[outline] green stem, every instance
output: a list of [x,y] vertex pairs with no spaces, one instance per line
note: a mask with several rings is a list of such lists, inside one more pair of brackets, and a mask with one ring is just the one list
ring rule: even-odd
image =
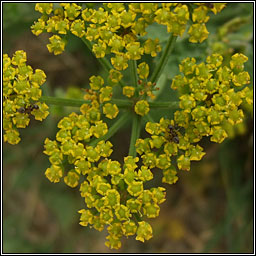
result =
[[137,64],[136,60],[131,60],[130,63],[131,63],[130,68],[131,66],[131,76],[133,80],[133,82],[132,80],[134,86],[136,90],[137,95],[138,93],[137,89],[138,87],[138,79],[137,68]]
[[135,157],[136,157],[137,152],[136,151],[135,145],[136,141],[139,137],[140,133],[140,123],[141,117],[139,115],[135,114],[133,117],[132,127],[130,143],[129,151],[129,155]]
[[129,120],[128,115],[129,117],[129,112],[123,114],[122,115],[109,129],[107,133],[103,136],[94,140],[89,143],[92,146],[96,146],[99,141],[103,140],[107,140],[113,136],[121,127],[125,125],[125,123]]
[[137,222],[143,221],[142,220],[138,213],[133,213],[133,215],[134,215]]
[[155,122],[152,116],[148,113],[145,117],[146,121],[149,122],[154,123]]
[[177,36],[173,36],[172,32],[169,38],[166,46],[164,52],[163,52],[158,64],[155,69],[151,77],[151,81],[152,83],[157,82],[157,81],[161,74],[167,62],[169,56],[173,48],[177,38]]
[[179,107],[179,103],[178,101],[170,102],[164,102],[158,101],[160,102],[149,102],[150,109],[151,108],[163,108],[178,109]]
[[131,108],[133,106],[133,102],[129,100],[121,99],[111,99],[110,102],[117,105],[119,108]]
[[90,103],[90,101],[88,101],[81,99],[74,99],[60,98],[48,96],[41,96],[40,101],[42,102],[46,102],[44,103],[49,104],[63,106],[70,106],[79,107],[83,104],[86,103]]
[[[97,58],[97,59],[102,66],[107,72],[111,69],[112,69],[112,67],[108,60],[104,57],[105,58]],[[91,42],[84,37],[81,38],[83,42],[84,42],[91,52],[92,52],[92,46]]]
[[[109,72],[113,67],[112,66],[106,57],[102,57],[104,58],[97,58],[98,61],[105,70],[105,71]],[[92,50],[92,43],[84,37],[81,38],[82,40],[91,52],[93,53]],[[124,81],[119,81],[120,85],[123,87],[126,85],[122,82]]]
[[[136,151],[135,145],[136,141],[139,137],[140,133],[140,124],[141,118],[139,115],[135,114],[133,116],[132,127],[130,143],[129,151],[129,155],[135,157],[136,157],[137,152]],[[132,60],[130,61],[131,65],[130,64],[131,75],[132,81],[135,88],[135,95],[138,96],[138,81],[137,66],[137,62],[136,60]]]
[[[80,99],[73,99],[61,98],[46,96],[42,96],[40,99],[41,102],[44,102],[48,104],[63,106],[70,106],[79,107],[83,104],[87,103],[91,103],[91,101]],[[111,103],[115,104],[120,108],[127,108],[131,107],[133,103],[131,101],[122,99],[111,99]]]

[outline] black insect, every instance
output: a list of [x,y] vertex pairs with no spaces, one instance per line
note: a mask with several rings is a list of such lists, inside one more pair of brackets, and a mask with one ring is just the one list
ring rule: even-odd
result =
[[212,99],[215,93],[216,95],[216,92],[215,92],[211,94],[209,93],[208,92],[206,99],[205,100],[206,104],[208,107],[212,105],[213,104]]
[[29,105],[29,106],[25,108],[26,107],[20,107],[17,111],[17,112],[22,113],[30,114],[34,109],[39,109],[39,106],[36,104],[32,104],[34,105]]
[[39,109],[39,106],[36,104],[34,104],[33,107],[33,109],[37,109],[35,110]]
[[126,28],[125,29],[122,25],[117,31],[117,35],[121,36],[122,37],[123,37],[128,34],[131,33],[131,26],[130,26]]
[[13,92],[10,93],[9,96],[13,96],[18,94],[17,93],[13,91]]
[[25,113],[26,111],[27,110],[23,107],[21,107],[16,111],[20,113]]
[[168,127],[167,136],[169,140],[177,144],[179,143],[179,137],[178,133],[179,127],[176,125],[168,125]]

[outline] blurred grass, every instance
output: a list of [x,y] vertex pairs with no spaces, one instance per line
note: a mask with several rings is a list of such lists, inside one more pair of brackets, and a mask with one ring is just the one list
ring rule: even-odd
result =
[[[202,161],[192,164],[191,173],[180,172],[178,184],[167,186],[167,200],[161,207],[160,216],[156,219],[151,220],[155,236],[149,241],[143,244],[132,238],[123,240],[123,248],[118,252],[129,253],[198,253],[202,252],[219,253],[249,253],[253,250],[253,125],[249,114],[247,119],[245,132],[219,145],[211,143],[207,140],[201,142],[207,153]],[[62,184],[52,184],[44,177],[44,171],[49,165],[47,158],[43,153],[43,142],[46,137],[53,139],[57,130],[56,124],[62,116],[74,111],[74,108],[65,108],[51,107],[51,115],[43,122],[32,121],[28,129],[21,129],[22,142],[15,146],[3,144],[3,253],[106,253],[111,251],[104,244],[106,233],[79,226],[79,215],[77,211],[85,205],[78,192]],[[26,49],[32,68],[41,68],[45,70],[48,78],[44,91],[44,95],[72,96],[74,92],[67,90],[72,85],[79,89],[86,87],[90,74],[104,74],[91,54],[77,38],[71,36],[67,51],[62,56],[52,56],[46,50],[44,37],[37,38],[29,31],[29,27],[39,15],[34,10],[34,3],[3,3],[3,51],[11,54],[18,49]],[[249,57],[246,67],[253,76],[253,19],[253,5],[248,3],[232,3],[217,16],[213,15],[207,26],[212,34],[204,44],[189,44],[186,35],[179,40],[165,70],[165,78],[160,82],[167,87],[159,95],[159,100],[176,99],[176,93],[170,93],[169,87],[172,77],[178,73],[178,63],[187,56],[193,57],[202,62],[216,44],[226,57],[236,52],[242,52]],[[126,127],[112,139],[113,145],[118,145],[114,158],[121,159],[128,149],[130,130]],[[248,20],[237,27],[228,30],[227,34],[220,36],[219,29],[238,17]],[[152,27],[148,34],[157,36],[164,42],[167,38],[165,32],[158,27]],[[161,116],[170,117],[170,110],[153,112],[153,119],[158,120]],[[152,69],[155,63],[149,58],[145,58]],[[161,181],[161,175],[155,171],[156,182]]]

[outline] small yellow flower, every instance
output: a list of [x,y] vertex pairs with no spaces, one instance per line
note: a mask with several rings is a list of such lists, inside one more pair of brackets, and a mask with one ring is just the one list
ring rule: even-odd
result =
[[98,193],[102,195],[106,195],[107,191],[111,189],[111,185],[107,183],[101,182],[102,183],[97,183],[96,189]]
[[141,46],[140,48],[140,43],[138,42],[133,42],[126,45],[127,52],[126,55],[129,59],[133,60],[137,60],[140,59],[142,54],[143,54],[144,50]]
[[195,24],[195,22],[202,23],[206,23],[209,19],[211,17],[207,16],[208,10],[209,9],[205,6],[199,6],[198,8],[194,9],[192,15],[192,19]]
[[147,63],[143,62],[139,64],[137,70],[138,74],[140,78],[145,79],[148,77],[149,73],[149,67]]
[[177,164],[179,169],[182,170],[184,170],[189,171],[190,169],[190,158],[186,156],[182,155],[177,159]]
[[105,10],[101,7],[97,10],[93,10],[92,15],[90,20],[92,20],[90,21],[96,24],[101,24],[106,21],[107,16],[107,12],[105,12]]
[[152,204],[150,203],[146,203],[143,207],[143,211],[145,215],[149,218],[155,218],[159,215],[160,209],[160,208],[156,203]]
[[104,79],[100,76],[91,76],[89,80],[90,80],[90,85],[91,89],[95,90],[99,90],[103,85],[104,83]]
[[110,206],[111,208],[115,208],[120,206],[120,196],[119,192],[115,189],[110,189],[106,192],[105,199],[105,204],[106,206]]
[[65,11],[64,10],[65,17],[69,19],[70,20],[75,20],[75,18],[79,16],[81,12],[80,11],[82,7],[77,5],[78,4],[73,3],[69,4],[71,3],[62,3],[60,4],[64,7]]
[[123,95],[124,95],[130,98],[131,97],[134,95],[135,89],[134,87],[130,86],[124,86],[123,89]]
[[92,50],[96,57],[97,58],[103,58],[105,56],[106,52],[106,47],[107,49],[106,43],[101,40],[98,40],[98,43],[93,45],[93,46]]
[[112,90],[113,91],[112,87],[108,86],[107,86],[105,87],[104,87],[100,89],[100,93],[99,97],[100,99],[100,103],[106,102],[111,100],[113,92],[112,94]]
[[26,52],[22,51],[24,50],[18,50],[20,51],[16,51],[13,56],[12,59],[12,63],[13,65],[17,65],[18,66],[23,64],[27,61],[27,57]]
[[27,125],[28,127],[28,125],[30,121],[29,116],[26,114],[18,113],[14,116],[16,117],[13,117],[12,122],[13,120],[13,124],[15,124],[17,128],[25,128]]
[[204,40],[208,38],[208,35],[209,33],[204,23],[200,23],[202,24],[193,24],[189,29],[188,34],[190,35],[189,40],[190,42],[194,43],[198,43],[198,42],[202,43]]
[[90,172],[91,164],[90,162],[85,160],[85,158],[81,158],[75,162],[74,165],[75,165],[75,169],[79,174],[82,173],[80,174],[85,175],[89,173]]
[[140,211],[142,204],[143,203],[139,200],[134,198],[130,198],[132,199],[127,200],[126,204],[130,211],[130,212],[135,213]]
[[109,73],[109,77],[110,79],[113,83],[117,83],[121,80],[123,76],[121,72],[117,71],[118,70],[111,69]]
[[119,237],[108,235],[110,236],[108,236],[105,238],[109,240],[105,242],[105,245],[111,249],[120,249],[121,247],[121,242]]
[[128,66],[128,60],[125,54],[123,53],[119,53],[115,55],[116,56],[111,58],[111,62],[115,69],[120,70],[125,70]]
[[160,133],[161,132],[159,123],[157,123],[147,122],[145,128],[145,129],[149,134],[153,135],[156,134],[154,135],[159,135]]
[[115,161],[109,160],[107,164],[107,172],[111,175],[118,175],[121,171],[121,167],[119,162],[117,161]]
[[143,191],[143,182],[141,181],[132,181],[132,182],[128,184],[128,186],[127,191],[128,191],[130,195],[135,196],[136,196],[140,195]]
[[60,20],[55,23],[55,27],[56,31],[58,31],[59,34],[67,34],[67,32],[69,29],[69,20],[67,19],[63,19],[65,20]]
[[177,172],[174,167],[171,167],[163,171],[163,176],[162,181],[163,183],[174,184],[177,182],[178,178],[177,175],[176,177]]
[[216,14],[222,10],[224,7],[225,9],[226,3],[213,3],[214,7],[214,8],[211,9],[214,14]]
[[13,130],[6,130],[4,136],[4,141],[9,143],[13,145],[18,144],[20,141],[21,140],[19,136],[19,132],[17,130],[11,129]]
[[52,12],[53,8],[53,3],[36,3],[35,8],[35,10],[39,12],[44,14],[44,13],[48,15]]
[[161,50],[161,46],[159,44],[159,40],[157,37],[155,40],[149,39],[146,40],[144,44],[144,49],[146,54],[151,54],[152,57],[156,57],[157,56],[157,52],[160,52]]
[[59,182],[61,177],[63,176],[63,172],[61,167],[56,165],[52,165],[49,169],[48,167],[45,173],[46,176],[50,181],[55,183]]
[[84,21],[79,19],[78,19],[74,21],[73,21],[71,25],[70,31],[75,35],[81,38],[82,37],[85,35],[85,28]]
[[88,224],[92,224],[93,222],[93,215],[90,210],[80,209],[82,210],[80,210],[77,212],[81,214],[80,218],[80,222],[79,224],[83,226],[87,226]]
[[182,24],[186,24],[189,19],[189,13],[188,6],[186,5],[181,5],[183,6],[179,6],[175,7],[174,11],[175,15],[175,19],[176,18],[178,23]]
[[78,184],[79,178],[80,178],[78,174],[74,171],[69,171],[67,175],[67,176],[64,177],[64,182],[69,186],[73,188],[77,186]]
[[49,114],[49,111],[46,111],[50,108],[44,103],[39,102],[37,103],[38,109],[35,109],[30,113],[34,115],[35,119],[41,121],[46,118]]
[[144,240],[150,240],[148,239],[152,238],[153,234],[151,233],[153,233],[152,228],[149,223],[145,222],[146,221],[144,221],[138,222],[139,226],[138,225],[136,240],[138,240],[142,242],[146,241]]
[[113,213],[111,208],[104,208],[100,213],[100,220],[105,224],[110,224],[113,220]]
[[120,13],[121,25],[125,28],[127,28],[133,25],[133,23],[136,17],[136,13],[135,13],[128,11],[128,12],[125,10],[124,10]]
[[150,110],[148,102],[144,100],[142,100],[138,101],[135,105],[135,112],[139,115],[143,116],[147,114],[149,111]]
[[103,107],[103,112],[107,118],[112,119],[116,118],[117,114],[118,116],[119,110],[116,104],[106,103]]
[[96,147],[99,152],[101,156],[106,157],[110,156],[113,151],[112,149],[111,149],[113,145],[112,145],[110,141],[106,141],[106,142],[102,140],[102,141],[99,142]]
[[96,121],[94,126],[91,127],[91,131],[93,135],[97,138],[99,138],[103,136],[108,132],[108,128],[106,122],[105,124],[102,120],[100,121]]
[[58,55],[62,53],[64,51],[66,43],[64,39],[63,39],[57,35],[53,35],[53,36],[49,38],[50,44],[47,44],[47,47],[50,53],[54,52],[54,55]]
[[135,234],[137,229],[137,227],[134,221],[129,221],[131,220],[124,222],[122,225],[122,231],[125,236],[131,236]]
[[99,38],[99,33],[97,28],[95,24],[90,24],[87,28],[86,32],[85,36],[86,34],[86,39],[90,41],[95,40]]

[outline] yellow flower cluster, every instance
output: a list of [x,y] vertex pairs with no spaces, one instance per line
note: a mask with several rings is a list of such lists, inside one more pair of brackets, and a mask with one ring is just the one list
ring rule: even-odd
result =
[[89,121],[92,122],[99,121],[101,118],[101,113],[103,112],[106,117],[110,119],[112,119],[116,118],[119,112],[119,110],[116,104],[110,103],[110,102],[112,98],[113,88],[110,86],[105,86],[104,83],[104,79],[100,76],[93,76],[89,78],[90,82],[90,89],[87,89],[84,98],[86,100],[88,100],[92,103],[82,105],[80,109],[82,113],[86,116]]
[[182,36],[191,17],[193,22],[188,31],[189,37],[189,41],[193,43],[202,42],[208,37],[208,32],[205,24],[209,19],[208,12],[211,11],[216,14],[224,8],[226,4],[220,3],[207,4],[179,3],[105,3],[96,10],[91,8],[84,8],[80,5],[73,3],[62,3],[54,5],[51,3],[36,3],[35,10],[43,14],[31,27],[33,33],[37,36],[46,31],[55,34],[49,39],[48,50],[56,55],[63,52],[67,41],[62,37],[69,32],[80,38],[84,37],[88,40],[94,42],[92,50],[97,58],[102,58],[107,54],[111,53],[115,55],[111,58],[111,62],[115,69],[120,70],[125,70],[128,66],[128,60],[139,60],[143,54],[149,54],[154,58],[161,49],[158,39],[148,39],[143,43],[139,42],[139,37],[147,34],[146,28],[151,24],[155,22],[166,26],[169,33],[173,33],[176,36]]
[[[153,179],[152,168],[161,169],[163,173],[162,182],[172,184],[178,182],[177,170],[190,170],[190,161],[200,161],[205,154],[199,143],[203,137],[210,136],[211,141],[221,143],[228,135],[225,124],[237,125],[241,123],[244,117],[241,105],[245,102],[252,105],[252,91],[246,86],[250,81],[249,73],[244,71],[244,63],[248,58],[242,54],[236,54],[232,56],[228,66],[223,65],[223,57],[217,53],[208,56],[205,63],[196,64],[195,58],[186,58],[179,66],[181,74],[174,77],[171,88],[179,92],[179,110],[175,112],[173,120],[161,118],[159,122],[147,122],[145,129],[151,136],[145,139],[137,138],[135,147],[139,157],[132,153],[121,162],[111,159],[113,145],[107,139],[111,130],[102,118],[115,119],[119,113],[116,103],[124,102],[134,106],[134,112],[142,117],[148,114],[155,102],[149,102],[148,99],[154,100],[158,70],[155,77],[148,81],[149,65],[141,60],[145,53],[155,58],[161,50],[160,41],[156,39],[141,40],[147,33],[147,27],[154,23],[166,26],[168,33],[181,37],[187,29],[189,41],[193,43],[203,42],[209,35],[205,24],[210,20],[208,14],[211,10],[215,14],[224,8],[225,4],[219,3],[104,3],[96,9],[91,8],[85,3],[37,3],[35,9],[43,14],[32,26],[32,32],[36,35],[46,32],[54,34],[49,38],[48,50],[56,55],[64,51],[66,43],[66,35],[70,32],[84,41],[91,49],[97,58],[104,58],[107,54],[110,60],[106,67],[109,72],[107,85],[100,75],[90,77],[84,100],[89,101],[80,107],[80,114],[73,113],[59,121],[55,140],[46,139],[44,153],[49,156],[50,166],[44,174],[53,183],[63,180],[69,187],[78,188],[85,203],[85,208],[80,210],[80,225],[92,227],[101,232],[107,226],[108,235],[106,245],[111,248],[117,249],[121,247],[121,238],[135,235],[137,240],[144,242],[152,237],[153,231],[146,219],[158,217],[160,209],[159,205],[165,201],[165,189],[161,187],[146,188],[145,183]],[[122,94],[132,100],[112,100],[113,86],[118,84],[122,85]],[[134,77],[134,84],[123,84],[122,79],[129,64]],[[6,87],[6,99],[11,100],[12,91]],[[165,60],[161,58],[160,64],[156,70],[163,68]],[[21,65],[17,60],[11,60],[13,65]],[[13,70],[8,70],[6,77],[11,75]],[[20,78],[12,78],[14,84]],[[167,57],[168,46],[163,56]],[[22,105],[26,112],[28,105]],[[108,59],[99,60],[106,63]],[[12,122],[17,125],[15,117]],[[11,107],[7,106],[7,113]]]
[[26,64],[27,60],[26,52],[21,50],[15,52],[11,59],[7,54],[3,54],[3,127],[5,132],[4,137],[4,141],[14,145],[20,142],[19,132],[17,128],[24,128],[29,125],[30,119],[30,115],[34,115],[35,119],[41,121],[47,117],[49,113],[47,110],[48,106],[44,103],[38,102],[41,96],[41,91],[40,86],[46,81],[46,75],[42,70],[38,69],[33,71],[32,67]]
[[136,150],[141,156],[144,165],[150,168],[157,168],[163,170],[163,176],[162,181],[163,183],[174,184],[178,180],[177,173],[177,168],[183,170],[190,171],[190,161],[197,161],[201,160],[204,155],[203,148],[198,145],[192,145],[187,138],[188,135],[185,129],[176,125],[173,120],[161,118],[158,123],[147,122],[145,129],[151,136],[150,138],[142,139],[138,139],[136,143]]
[[111,248],[119,249],[121,245],[120,237],[125,236],[136,235],[136,239],[144,242],[152,237],[152,229],[149,223],[140,219],[144,216],[150,218],[154,218],[158,216],[160,211],[159,204],[165,201],[165,189],[161,187],[146,189],[144,187],[144,183],[154,178],[149,167],[143,165],[139,168],[137,164],[140,158],[125,157],[123,165],[117,161],[114,161],[109,158],[112,152],[112,144],[108,141],[100,140],[96,146],[91,146],[90,141],[91,137],[101,138],[108,130],[106,124],[101,121],[92,120],[83,115],[72,113],[67,117],[64,117],[58,124],[59,130],[56,135],[56,140],[46,139],[44,153],[48,155],[51,166],[46,170],[45,175],[50,181],[55,183],[60,181],[64,176],[64,182],[69,186],[73,188],[78,187],[82,197],[84,198],[86,209],[82,209],[78,212],[81,214],[80,223],[83,227],[89,225],[100,231],[106,226],[109,233],[106,244]]
[[[121,236],[127,236],[136,235],[136,239],[144,242],[152,237],[152,229],[149,223],[141,219],[144,215],[145,218],[154,218],[158,216],[160,209],[159,204],[165,201],[165,189],[161,187],[148,189],[144,189],[144,183],[154,178],[149,167],[143,165],[138,167],[137,162],[140,161],[138,157],[134,158],[130,156],[124,158],[124,163],[122,164],[110,158],[113,151],[112,144],[103,137],[109,131],[106,123],[102,121],[102,113],[108,118],[112,119],[116,117],[119,111],[116,105],[111,103],[112,95],[112,86],[104,86],[104,79],[100,76],[92,76],[89,80],[90,89],[87,89],[84,99],[90,102],[83,104],[80,108],[81,114],[72,113],[58,122],[59,131],[57,132],[55,140],[46,139],[44,153],[48,155],[51,165],[45,172],[46,177],[52,182],[59,182],[63,179],[66,184],[73,188],[78,187],[85,202],[86,208],[79,211],[81,215],[80,219],[80,223],[83,227],[89,225],[100,231],[102,231],[106,225],[109,233],[106,244],[110,248],[117,249],[121,247]],[[110,79],[117,81],[121,78],[118,71],[112,70],[109,75]],[[98,140],[96,144],[92,144],[93,138]]]
[[[37,36],[44,32],[53,33],[53,35],[49,38],[50,42],[47,46],[49,51],[54,53],[55,55],[60,54],[64,51],[66,43],[66,35],[69,31],[76,36],[81,38],[86,41],[91,43],[93,52],[97,58],[103,58],[109,54],[112,67],[109,73],[109,81],[114,85],[119,83],[123,76],[122,71],[128,68],[128,60],[140,60],[144,54],[149,54],[154,58],[161,50],[159,39],[149,39],[142,41],[141,37],[147,35],[147,27],[152,24],[156,23],[167,27],[167,31],[175,36],[182,36],[190,19],[192,19],[193,23],[188,30],[189,40],[194,43],[203,41],[209,36],[205,24],[209,19],[208,12],[211,11],[215,13],[220,12],[225,6],[225,4],[214,3],[210,5],[204,4],[182,3],[105,3],[97,9],[91,8],[87,8],[87,4],[65,3],[56,4],[50,3],[36,3],[35,10],[43,14],[31,27],[33,33]],[[137,72],[140,79],[139,86],[123,86],[123,94],[129,98],[134,97],[137,103],[134,107],[134,111],[139,115],[144,116],[149,112],[148,102],[144,101],[148,98],[155,99],[154,91],[159,88],[155,88],[155,84],[147,81],[149,74],[149,67],[147,63],[143,62],[138,65]],[[118,111],[116,106],[109,103],[104,106],[104,114],[109,118],[113,118],[117,115]],[[103,89],[102,95],[110,93],[111,87]],[[99,84],[90,89],[96,90],[102,86]]]
[[182,61],[180,67],[180,71],[184,74],[175,76],[171,84],[172,89],[178,89],[180,95],[179,100],[179,105],[180,109],[174,113],[174,120],[170,120],[162,118],[159,123],[148,122],[146,125],[146,130],[152,138],[138,139],[136,143],[136,150],[141,156],[144,165],[150,168],[158,168],[163,170],[163,175],[162,182],[172,184],[178,180],[176,168],[189,171],[191,161],[199,161],[204,155],[203,148],[198,144],[203,137],[210,136],[210,140],[214,142],[221,143],[224,139],[228,137],[228,131],[225,130],[227,123],[234,125],[240,124],[244,118],[243,110],[241,108],[242,103],[252,104],[253,100],[253,93],[246,85],[250,83],[250,77],[248,73],[244,71],[244,64],[247,60],[246,56],[242,54],[236,54],[232,56],[228,66],[222,65],[223,57],[218,54],[214,54],[206,58],[206,63],[196,64],[195,58],[187,58]]
[[248,72],[244,71],[244,64],[248,59],[245,55],[237,53],[231,57],[229,67],[222,64],[223,59],[221,55],[217,54],[213,54],[206,59],[206,63],[195,64],[195,58],[187,58],[183,60],[180,66],[180,70],[184,76],[178,75],[173,79],[171,87],[179,90],[180,96],[180,106],[181,110],[176,112],[174,118],[176,123],[190,131],[190,135],[188,135],[188,142],[199,142],[203,136],[211,136],[210,140],[216,142],[221,143],[228,135],[224,128],[223,123],[227,122],[233,125],[241,123],[244,117],[243,111],[240,106],[244,101],[252,105],[252,92],[246,85],[250,83],[250,77]]

